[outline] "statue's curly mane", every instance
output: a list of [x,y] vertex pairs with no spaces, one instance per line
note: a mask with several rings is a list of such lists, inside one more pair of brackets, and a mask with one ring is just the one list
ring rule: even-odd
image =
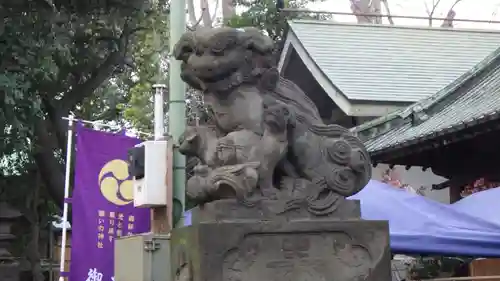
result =
[[322,120],[320,116],[319,112],[316,106],[312,100],[294,83],[284,78],[280,77],[278,81],[274,90],[266,92],[267,94],[277,100],[286,104],[290,106],[296,116],[298,122],[307,124],[308,125],[322,124]]

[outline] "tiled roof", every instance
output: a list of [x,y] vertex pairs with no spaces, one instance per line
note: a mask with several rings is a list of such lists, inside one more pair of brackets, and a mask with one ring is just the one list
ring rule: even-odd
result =
[[312,59],[333,84],[350,100],[397,102],[416,102],[433,94],[449,84],[482,60],[500,46],[500,31],[487,31],[377,25],[342,24],[329,21],[294,20],[289,22],[290,30],[298,39]]
[[500,47],[479,64],[442,90],[434,95],[415,104],[405,109],[374,120],[353,129],[365,142],[366,147],[372,154],[392,148],[404,146],[447,133],[460,130],[472,122],[480,122],[500,118]]

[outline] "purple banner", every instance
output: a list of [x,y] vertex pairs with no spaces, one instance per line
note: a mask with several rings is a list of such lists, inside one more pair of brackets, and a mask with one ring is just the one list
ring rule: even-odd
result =
[[101,132],[86,128],[78,124],[76,132],[76,149],[75,182],[72,198],[72,239],[69,281],[114,281],[114,241],[117,237],[150,231],[150,209],[133,208],[133,185],[128,170],[128,166],[126,161],[128,150],[141,141],[124,135]]

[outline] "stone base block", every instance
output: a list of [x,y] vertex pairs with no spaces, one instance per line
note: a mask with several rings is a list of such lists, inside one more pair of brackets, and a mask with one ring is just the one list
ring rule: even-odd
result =
[[349,219],[345,220],[321,218],[322,219],[307,218],[302,220],[298,219],[288,221],[270,220],[227,220],[221,221],[209,220],[173,230],[171,238],[173,280],[208,281],[354,281],[362,280],[387,281],[391,280],[389,237],[388,223],[384,221],[366,221],[358,219]]
[[5,281],[16,281],[20,280],[20,267],[18,262],[12,261],[8,260],[10,261],[3,261],[1,262],[5,262],[0,264],[0,280]]
[[258,202],[256,206],[250,207],[243,206],[234,200],[228,199],[214,202],[195,208],[191,210],[191,224],[211,222],[257,221],[281,221],[304,220],[311,219],[317,221],[324,220],[329,221],[333,220],[358,219],[361,217],[360,200],[347,200],[343,199],[339,203],[335,212],[327,216],[315,216],[309,213],[306,209],[302,208],[295,209],[283,212],[283,201],[278,201],[265,200]]

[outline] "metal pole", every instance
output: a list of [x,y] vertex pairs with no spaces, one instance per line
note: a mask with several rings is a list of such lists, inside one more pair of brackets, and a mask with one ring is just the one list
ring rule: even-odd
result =
[[155,91],[154,102],[154,136],[155,140],[157,140],[163,137],[164,133],[164,107],[163,109],[164,103],[163,105],[164,99],[164,90],[167,86],[163,84],[155,84],[152,86]]
[[[351,12],[336,12],[316,10],[312,10],[305,8],[283,8],[280,12],[287,13],[302,13],[317,14],[340,15],[348,15],[352,16],[356,15],[360,16],[373,17],[395,18],[406,19],[428,20],[428,17],[420,16],[392,15],[388,15],[373,13],[357,13],[355,14]],[[491,20],[469,19],[463,19],[457,18],[459,19],[453,19],[453,22],[463,22],[478,23],[482,23],[499,24],[500,21]],[[447,18],[439,17],[432,17],[433,20],[447,20]],[[498,30],[485,30],[488,32],[494,33],[498,33]],[[428,28],[424,26],[423,28]]]
[[[54,223],[50,222],[49,227],[49,256],[50,266],[49,277],[49,281],[55,281],[54,278],[54,233],[54,229],[53,224]],[[56,243],[55,243],[56,245],[58,244]]]
[[493,275],[491,276],[477,276],[457,277],[441,278],[425,279],[421,279],[421,281],[452,281],[471,280],[500,280],[500,275]]
[[61,244],[60,267],[60,274],[59,281],[64,281],[64,277],[65,267],[64,269],[65,261],[66,244],[67,234],[67,229],[68,207],[68,203],[70,183],[71,164],[72,152],[73,144],[72,146],[73,134],[73,124],[74,116],[70,115],[68,119],[67,145],[66,154],[66,158],[65,183],[64,198],[63,215],[62,222],[63,220],[62,233]]
[[[169,93],[170,97],[169,116],[169,122],[168,129],[174,143],[178,142],[180,135],[185,131],[185,98],[186,86],[180,77],[181,71],[181,62],[171,58],[169,62]],[[179,153],[178,149],[174,147],[173,166],[173,219],[179,219],[175,216],[184,213],[185,199],[185,157]],[[176,0],[171,2],[170,7],[170,52],[172,52],[175,45],[185,31],[186,25],[186,4],[185,0]],[[178,224],[178,221],[173,221],[174,225]],[[182,218],[178,218],[180,219],[182,224]]]
[[[88,121],[86,120],[73,118],[73,121],[91,125],[96,125],[109,128],[112,129],[116,129],[121,130],[124,128],[123,127],[116,125],[112,125],[104,123],[101,121]],[[134,131],[135,134],[141,135],[148,138],[154,136],[151,134],[146,132],[140,131]],[[62,117],[61,119],[65,120],[69,120],[69,117]]]

